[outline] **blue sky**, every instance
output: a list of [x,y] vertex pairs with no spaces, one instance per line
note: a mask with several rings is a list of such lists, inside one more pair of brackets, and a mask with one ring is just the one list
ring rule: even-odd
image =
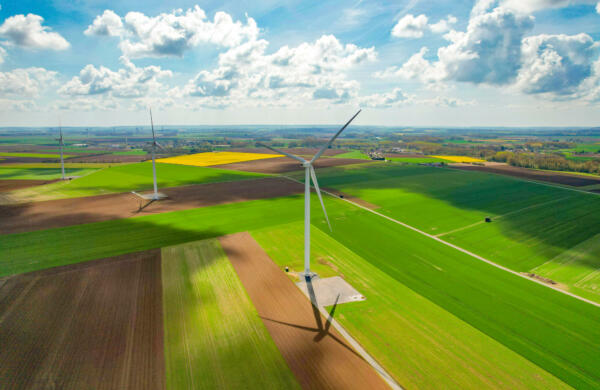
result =
[[598,126],[600,119],[600,6],[595,1],[543,0],[405,1],[202,1],[124,1],[116,2],[65,0],[0,2],[0,126],[21,125],[53,126],[59,119],[66,125],[91,125],[144,124],[147,120],[146,107],[152,106],[158,121],[165,124],[327,124],[343,122],[358,106],[363,108],[358,124],[413,126]]

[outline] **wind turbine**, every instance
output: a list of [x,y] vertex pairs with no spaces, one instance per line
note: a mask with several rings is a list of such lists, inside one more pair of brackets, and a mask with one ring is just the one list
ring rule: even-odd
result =
[[156,165],[155,160],[156,148],[157,146],[164,150],[164,149],[156,140],[156,138],[153,123],[152,113],[151,108],[149,109],[151,124],[153,138],[152,151],[152,158],[153,180],[153,186],[154,192],[150,199],[154,201],[165,197],[165,194],[159,194],[157,188]]
[[64,166],[63,149],[63,144],[64,146],[63,140],[62,127],[59,121],[59,138],[57,139],[59,142],[60,158],[61,164],[61,168],[62,180],[65,180],[65,170]]
[[303,158],[263,144],[260,145],[279,153],[287,156],[300,162],[305,169],[305,207],[304,230],[304,271],[299,275],[307,280],[312,279],[316,274],[310,271],[310,186],[311,178],[315,188],[316,192],[320,201],[324,215],[330,230],[331,226],[326,211],[320,190],[313,164],[325,151],[343,131],[356,117],[361,111],[360,109],[328,142],[319,149],[312,159],[308,161]]

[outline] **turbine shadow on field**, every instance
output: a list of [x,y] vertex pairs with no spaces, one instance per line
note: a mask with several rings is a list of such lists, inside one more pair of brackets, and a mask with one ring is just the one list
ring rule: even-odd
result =
[[324,324],[323,323],[317,300],[311,280],[308,277],[306,280],[310,303],[313,313],[316,327],[312,327],[289,323],[261,316],[258,316],[264,320],[277,323],[283,325],[292,327],[310,332],[316,333],[313,339],[313,341],[317,343],[328,336],[362,360],[365,360],[341,339],[329,331],[338,302],[340,295],[337,296],[334,304]]

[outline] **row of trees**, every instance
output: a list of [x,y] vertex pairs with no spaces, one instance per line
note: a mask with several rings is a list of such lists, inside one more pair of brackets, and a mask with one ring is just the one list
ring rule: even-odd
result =
[[540,169],[580,172],[600,174],[600,161],[593,160],[583,162],[568,160],[562,156],[554,154],[517,153],[506,151],[502,151],[497,153],[490,159],[493,161],[509,163],[509,165],[529,168]]

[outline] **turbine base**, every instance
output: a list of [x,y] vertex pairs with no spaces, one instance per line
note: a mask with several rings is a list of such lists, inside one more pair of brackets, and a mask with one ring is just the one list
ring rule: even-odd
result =
[[316,278],[317,279],[319,278],[318,274],[315,273],[311,271],[307,272],[302,272],[298,274],[299,278],[302,280],[311,280]]

